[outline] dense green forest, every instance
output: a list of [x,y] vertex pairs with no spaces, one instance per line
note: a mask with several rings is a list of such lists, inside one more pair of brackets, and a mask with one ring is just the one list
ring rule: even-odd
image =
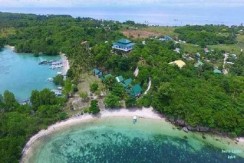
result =
[[204,26],[190,26],[180,27],[175,29],[175,32],[179,34],[179,39],[184,40],[187,42],[200,45],[200,46],[205,47],[206,45],[225,44],[233,44],[237,41],[235,39],[236,37],[234,29],[228,27],[223,25],[216,26],[212,25],[206,25]]
[[49,89],[45,89],[41,91],[33,91],[31,97],[31,101],[32,105],[27,104],[21,105],[17,102],[14,96],[11,92],[7,91],[4,92],[3,96],[0,95],[0,119],[1,117],[0,126],[0,144],[1,148],[0,153],[0,162],[8,163],[12,163],[16,162],[20,159],[22,150],[27,140],[35,133],[45,128],[49,125],[57,121],[62,120],[67,118],[66,112],[63,112],[63,107],[65,100],[61,98],[57,98],[54,93],[48,90]]
[[[81,73],[87,72],[91,72],[94,67],[101,69],[106,74],[111,74],[115,76],[121,75],[125,78],[133,78],[132,84],[139,83],[145,91],[150,78],[152,82],[152,86],[147,95],[143,95],[138,98],[134,98],[128,95],[122,87],[117,83],[113,77],[106,79],[103,83],[108,91],[107,98],[106,96],[103,103],[112,108],[121,106],[120,101],[123,100],[128,108],[136,106],[152,106],[158,111],[174,121],[183,120],[185,124],[192,126],[192,128],[201,126],[223,133],[227,133],[231,136],[244,136],[244,96],[243,55],[239,55],[235,65],[231,69],[230,74],[226,76],[213,73],[213,65],[207,62],[203,65],[199,67],[194,67],[195,60],[191,61],[186,61],[186,66],[181,69],[174,65],[167,64],[181,58],[181,55],[173,51],[178,45],[173,42],[163,42],[156,39],[146,39],[146,44],[141,43],[142,40],[133,40],[136,44],[132,52],[127,55],[117,55],[111,52],[112,43],[123,37],[120,31],[124,26],[145,27],[145,25],[137,24],[131,21],[125,23],[121,23],[113,21],[104,21],[87,18],[73,18],[69,16],[56,16],[52,15],[46,16],[41,15],[0,13],[0,29],[7,29],[11,28],[12,32],[4,38],[0,38],[0,46],[7,44],[12,45],[16,47],[17,52],[31,52],[39,55],[42,53],[52,55],[62,52],[67,54],[71,67],[68,73],[68,77],[65,82],[57,75],[55,82],[64,86],[66,94],[77,91],[76,85],[79,83]],[[42,91],[33,91],[30,99],[32,105],[21,105],[17,103],[12,93],[6,92],[0,98],[0,114],[1,118],[0,123],[0,146],[3,147],[0,152],[0,162],[17,162],[20,158],[22,149],[25,143],[31,135],[50,124],[67,117],[62,108],[65,102],[65,99],[55,97],[54,94],[47,90]],[[188,42],[203,46],[222,43],[230,44],[236,42],[235,36],[237,32],[231,28],[224,26],[193,26],[179,27],[174,31],[179,34],[179,38]],[[97,101],[91,101],[91,105],[90,109],[92,113],[98,113]],[[139,75],[134,77],[133,72],[138,66],[139,70]],[[224,34],[219,34],[220,29]],[[92,90],[96,90],[94,84]]]

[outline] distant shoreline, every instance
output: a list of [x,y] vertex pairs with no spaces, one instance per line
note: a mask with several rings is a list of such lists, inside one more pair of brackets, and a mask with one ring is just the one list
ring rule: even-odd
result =
[[[36,134],[32,136],[26,144],[22,152],[22,157],[20,163],[24,163],[30,158],[32,154],[36,144],[40,141],[37,140],[39,140],[46,136],[66,128],[71,126],[85,122],[89,122],[89,121],[102,118],[113,117],[131,117],[131,120],[133,120],[133,116],[136,116],[138,118],[145,118],[150,119],[159,120],[166,124],[171,124],[173,128],[173,124],[169,122],[167,122],[167,120],[159,114],[155,112],[154,112],[153,108],[145,108],[141,109],[134,109],[130,110],[126,109],[110,110],[104,110],[100,112],[97,116],[95,116],[88,114],[81,115],[72,117],[66,120],[59,122],[56,123],[50,126],[45,130],[41,130]],[[219,136],[206,134],[205,136],[206,136],[209,142],[213,144],[215,143],[217,144],[215,145],[224,150],[230,150],[232,146],[235,146],[239,148],[239,146],[243,148],[243,153],[244,151],[244,143],[243,138],[240,138],[240,140],[237,144],[235,141],[228,138],[220,137]],[[191,132],[185,134],[195,134],[200,139],[202,134]],[[239,154],[243,157],[244,157],[244,153]]]

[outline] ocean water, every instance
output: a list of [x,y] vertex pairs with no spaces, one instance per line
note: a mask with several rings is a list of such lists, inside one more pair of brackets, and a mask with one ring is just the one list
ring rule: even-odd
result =
[[[102,162],[112,163],[116,162],[133,163],[141,162],[150,163],[160,163],[164,162],[175,163],[179,162],[186,163],[224,163],[229,162],[244,163],[244,158],[232,154],[223,152],[222,148],[217,148],[212,145],[203,139],[198,137],[193,134],[184,132],[177,129],[172,129],[172,125],[159,120],[147,119],[138,119],[138,123],[132,124],[132,118],[119,117],[113,118],[106,118],[94,120],[70,127],[57,132],[40,139],[33,149],[31,154],[25,162],[30,163],[54,163],[59,162],[59,163]],[[233,149],[236,149],[233,145]]]
[[17,99],[20,101],[24,100],[30,97],[32,90],[41,90],[45,88],[48,88],[52,89],[56,86],[51,82],[47,81],[48,78],[56,76],[58,70],[49,69],[49,65],[38,65],[39,62],[45,60],[61,60],[60,56],[46,56],[36,57],[32,54],[20,54],[15,52],[9,48],[4,48],[0,53],[0,94],[3,94],[6,89],[14,93]]
[[158,25],[179,26],[189,24],[197,24],[201,25],[206,24],[216,24],[235,25],[239,25],[244,22],[243,16],[244,14],[243,6],[231,6],[231,4],[228,6],[207,6],[201,5],[197,6],[183,5],[179,6],[157,5],[147,5],[129,6],[118,6],[110,7],[102,5],[98,7],[99,6],[67,7],[57,7],[55,8],[51,7],[47,8],[35,7],[30,8],[25,7],[19,8],[6,8],[0,6],[0,11],[5,12],[25,13],[44,14],[53,14],[70,15],[74,17],[89,17],[98,19],[115,20],[122,22],[128,20],[132,20],[141,23],[146,23],[152,25]]

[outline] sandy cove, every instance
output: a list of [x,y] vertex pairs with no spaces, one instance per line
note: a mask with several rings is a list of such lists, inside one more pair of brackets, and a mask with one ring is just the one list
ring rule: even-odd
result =
[[26,144],[22,152],[22,161],[20,162],[24,162],[25,158],[31,151],[32,153],[32,146],[35,142],[41,138],[54,132],[62,129],[66,127],[70,126],[94,119],[98,118],[113,117],[129,117],[133,118],[133,116],[137,116],[139,118],[143,118],[156,119],[161,120],[159,119],[165,120],[162,116],[155,112],[154,112],[152,108],[144,108],[142,109],[135,109],[127,110],[129,109],[109,110],[105,110],[100,112],[99,115],[95,116],[88,114],[81,115],[72,117],[64,121],[58,122],[48,127],[47,129],[39,131],[36,135],[32,136]]
[[[33,149],[35,149],[35,142],[37,142],[42,138],[55,132],[74,125],[96,119],[110,117],[131,117],[132,120],[134,116],[137,116],[137,118],[144,118],[160,120],[163,122],[168,123],[166,119],[159,114],[154,111],[153,108],[143,108],[141,109],[133,109],[127,110],[129,109],[108,110],[104,110],[99,113],[99,115],[95,116],[88,114],[81,115],[72,117],[66,120],[59,122],[48,127],[47,129],[39,131],[37,134],[31,137],[25,146],[22,152],[22,158],[20,162],[25,162],[31,154]],[[235,141],[228,138],[220,137],[216,135],[209,135],[208,138],[210,142],[212,145],[211,141],[216,143],[216,139],[217,139],[221,140],[217,142],[217,146],[219,147],[223,147],[227,149],[228,149],[230,144],[232,145],[236,145],[242,147],[243,147],[243,153],[244,151],[244,138],[239,138]],[[196,133],[197,137],[201,138],[201,134]],[[187,135],[188,134],[195,134],[191,132],[188,133],[184,133]]]

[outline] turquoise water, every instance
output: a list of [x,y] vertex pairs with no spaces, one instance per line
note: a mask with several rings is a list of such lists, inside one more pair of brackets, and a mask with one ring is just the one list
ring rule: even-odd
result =
[[[244,158],[239,157],[231,154],[231,156],[236,158],[230,158],[230,154],[221,152],[223,151],[207,143],[202,140],[178,130],[176,129],[173,130],[170,126],[158,120],[146,119],[139,119],[136,124],[132,124],[132,118],[117,118],[106,118],[95,120],[77,125],[57,132],[42,139],[35,146],[32,154],[26,162],[44,163],[62,163],[99,162],[134,162],[149,162],[156,163],[167,162],[174,163],[179,162],[190,163],[195,162],[199,163],[214,162],[220,163],[231,162],[244,163]],[[187,138],[182,135],[188,135]]]
[[36,57],[32,54],[20,54],[16,53],[9,48],[4,48],[0,53],[0,95],[6,90],[13,92],[18,100],[24,100],[30,97],[32,90],[41,90],[45,88],[49,88],[51,89],[55,87],[52,82],[47,81],[47,79],[56,75],[58,70],[53,70],[49,69],[49,65],[38,65],[39,62],[43,60],[56,60],[60,59],[60,56],[46,56]]

